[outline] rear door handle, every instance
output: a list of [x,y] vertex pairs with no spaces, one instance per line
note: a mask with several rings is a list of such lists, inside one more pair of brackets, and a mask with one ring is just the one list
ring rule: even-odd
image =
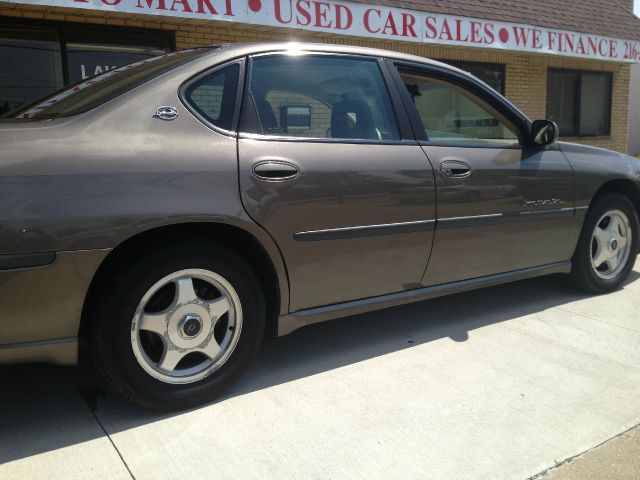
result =
[[442,162],[440,166],[440,173],[444,176],[450,178],[462,178],[466,177],[470,175],[472,170],[471,166],[467,163],[462,161],[454,160],[448,160]]
[[300,175],[300,171],[299,167],[292,163],[280,160],[266,160],[258,163],[253,166],[253,173],[256,178],[267,181],[285,181],[295,179]]

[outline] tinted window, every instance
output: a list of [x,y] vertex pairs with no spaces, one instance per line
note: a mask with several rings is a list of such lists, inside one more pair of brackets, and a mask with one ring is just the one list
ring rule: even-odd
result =
[[112,70],[74,85],[58,92],[53,95],[15,114],[17,118],[45,118],[62,117],[77,114],[91,109],[182,64],[210,51],[206,49],[198,49],[173,53],[141,61]]
[[510,145],[518,143],[517,129],[509,123],[485,102],[465,89],[439,80],[402,72],[401,76],[413,100],[425,128],[428,139],[432,143],[455,144],[489,144]]
[[388,92],[378,65],[376,61],[329,56],[279,56],[254,58],[250,87],[251,97],[256,109],[260,126],[260,133],[270,135],[319,138],[361,139],[368,140],[398,140],[399,135]]
[[610,74],[597,72],[585,72],[562,70],[549,70],[548,75],[547,117],[559,124],[561,136],[577,136],[610,135],[611,98],[612,78]]
[[213,73],[201,79],[189,86],[185,93],[185,98],[190,105],[206,120],[214,125],[227,130],[231,130],[234,111],[239,71],[239,64],[234,64]]

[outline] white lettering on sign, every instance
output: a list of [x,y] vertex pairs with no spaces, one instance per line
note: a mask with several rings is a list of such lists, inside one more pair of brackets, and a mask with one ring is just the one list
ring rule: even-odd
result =
[[622,62],[640,62],[640,42],[577,32],[451,15],[429,13],[383,6],[345,2],[310,0],[6,0],[13,3],[58,6],[117,12],[160,15],[174,17],[217,20],[249,24],[294,28],[339,34],[405,41],[532,52]]
[[81,75],[81,79],[84,80],[92,76],[97,75],[110,70],[117,68],[117,66],[106,66],[96,65],[92,73],[87,73],[86,68],[87,67],[83,64],[80,65]]

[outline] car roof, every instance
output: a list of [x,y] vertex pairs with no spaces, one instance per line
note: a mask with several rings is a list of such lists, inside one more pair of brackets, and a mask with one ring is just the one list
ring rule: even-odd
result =
[[233,57],[275,52],[287,52],[291,53],[302,52],[318,52],[335,53],[355,55],[363,55],[424,64],[438,67],[462,74],[472,76],[467,72],[445,63],[419,56],[394,51],[375,48],[319,43],[297,42],[248,42],[246,43],[235,43],[216,46],[216,50],[210,54],[215,54],[224,53]]

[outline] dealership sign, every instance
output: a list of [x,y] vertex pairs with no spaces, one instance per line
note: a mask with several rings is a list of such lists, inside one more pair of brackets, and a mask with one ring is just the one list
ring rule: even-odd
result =
[[359,3],[305,0],[8,0],[14,3],[68,7],[117,12],[160,15],[174,17],[227,21],[240,23],[292,28],[355,36],[393,40],[552,54],[565,56],[623,62],[640,62],[640,42],[591,34],[482,19],[432,13]]

